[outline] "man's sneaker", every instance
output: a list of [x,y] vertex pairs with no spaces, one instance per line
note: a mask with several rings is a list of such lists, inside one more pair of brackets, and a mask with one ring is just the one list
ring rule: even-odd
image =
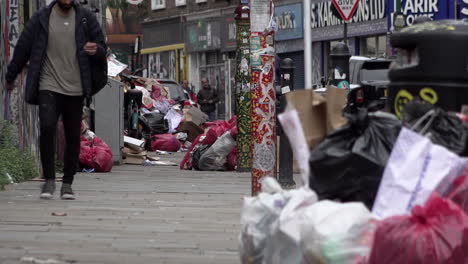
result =
[[56,187],[55,182],[55,180],[48,180],[42,185],[40,197],[42,199],[52,199]]
[[75,200],[75,198],[74,193],[72,189],[71,184],[62,184],[61,191],[61,199],[64,200]]

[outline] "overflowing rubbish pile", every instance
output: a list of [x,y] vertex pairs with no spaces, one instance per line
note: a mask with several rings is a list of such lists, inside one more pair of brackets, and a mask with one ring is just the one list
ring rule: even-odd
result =
[[[293,91],[287,95],[288,109],[277,117],[290,141],[300,169],[302,186],[294,190],[282,190],[274,178],[265,178],[262,182],[262,191],[257,197],[245,197],[241,217],[241,230],[239,238],[240,259],[242,263],[353,264],[449,264],[468,263],[468,102],[465,95],[468,88],[467,61],[468,53],[459,48],[468,41],[468,22],[448,20],[444,21],[420,23],[392,34],[391,45],[398,50],[396,59],[390,68],[387,103],[386,108],[365,106],[346,111],[347,104],[335,87],[327,87],[325,97],[312,91]],[[444,51],[454,52],[453,60],[448,60]],[[448,40],[440,43],[434,39]]]
[[[407,105],[403,122],[390,113],[373,112],[363,109],[346,116],[347,121],[343,126],[328,134],[311,148],[308,144],[307,130],[302,128],[304,116],[295,109],[280,115],[280,120],[290,140],[296,155],[303,158],[301,170],[303,187],[293,190],[283,190],[273,178],[265,178],[262,184],[262,192],[257,197],[245,197],[241,218],[241,233],[239,239],[241,263],[348,263],[353,264],[412,263],[468,263],[468,159],[461,157],[466,153],[468,124],[464,115],[452,113],[431,105],[415,101]],[[301,130],[302,138],[298,139],[297,130]],[[305,145],[307,149],[306,154],[300,149]]]
[[[194,139],[190,148],[181,162],[180,168],[186,170],[219,171],[234,170],[237,162],[236,157],[237,150],[236,145],[237,128],[236,123],[236,117],[234,117],[228,121],[217,120],[219,121],[209,122],[205,123],[202,130],[196,130],[197,135]],[[193,130],[194,126],[189,124],[191,126],[186,129],[190,134],[194,134],[189,130]]]

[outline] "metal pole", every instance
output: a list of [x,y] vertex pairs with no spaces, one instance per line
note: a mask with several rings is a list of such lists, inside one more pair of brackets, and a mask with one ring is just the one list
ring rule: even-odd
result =
[[311,24],[311,0],[303,0],[304,12],[304,59],[305,59],[304,63],[305,69],[304,67],[305,73],[305,89],[312,89],[312,44],[311,29],[312,31]]
[[237,46],[235,86],[236,92],[236,109],[238,134],[236,139],[237,145],[237,166],[236,170],[239,172],[250,172],[252,167],[251,138],[251,103],[250,80],[250,7],[241,1],[235,11],[236,15],[236,38]]
[[[251,114],[252,140],[252,195],[256,195],[261,189],[261,179],[265,177],[277,177],[276,148],[276,106],[275,77],[275,60],[274,37],[274,31],[267,30],[269,23],[271,19],[273,2],[272,0],[250,0],[251,24],[251,98],[252,110]],[[270,4],[270,8],[264,8]]]
[[[279,148],[279,182],[282,187],[286,189],[290,189],[296,186],[293,177],[293,152],[288,138],[284,132],[282,128],[280,123],[278,121]],[[295,68],[293,59],[287,58],[281,61],[281,84],[282,90],[277,92],[279,92],[279,100],[280,102],[278,112],[281,113],[285,111],[287,103],[286,102],[286,93],[294,90],[294,70]]]
[[344,42],[347,46],[348,44],[348,25],[347,21],[344,21]]

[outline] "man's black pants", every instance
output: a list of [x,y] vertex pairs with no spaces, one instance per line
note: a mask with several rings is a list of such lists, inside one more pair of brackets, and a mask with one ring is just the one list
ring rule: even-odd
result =
[[82,112],[83,100],[83,96],[68,96],[49,91],[39,91],[39,108],[40,130],[40,150],[43,169],[45,179],[50,180],[55,179],[55,167],[56,137],[57,123],[60,116],[62,116],[64,127],[65,137],[66,143],[64,159],[64,170],[63,183],[72,184],[76,172],[79,159]]

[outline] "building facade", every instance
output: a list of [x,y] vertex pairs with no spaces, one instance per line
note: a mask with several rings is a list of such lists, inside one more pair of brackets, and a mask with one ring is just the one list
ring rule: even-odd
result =
[[233,94],[235,67],[235,37],[236,31],[234,17],[234,11],[238,1],[216,0],[152,0],[149,15],[142,23],[143,37],[142,61],[147,65],[145,75],[152,78],[171,79],[178,81],[188,80],[197,93],[200,88],[201,78],[205,77],[209,79],[211,86],[219,92],[220,100],[217,109],[218,119],[229,119],[233,114],[233,104],[231,100]]

